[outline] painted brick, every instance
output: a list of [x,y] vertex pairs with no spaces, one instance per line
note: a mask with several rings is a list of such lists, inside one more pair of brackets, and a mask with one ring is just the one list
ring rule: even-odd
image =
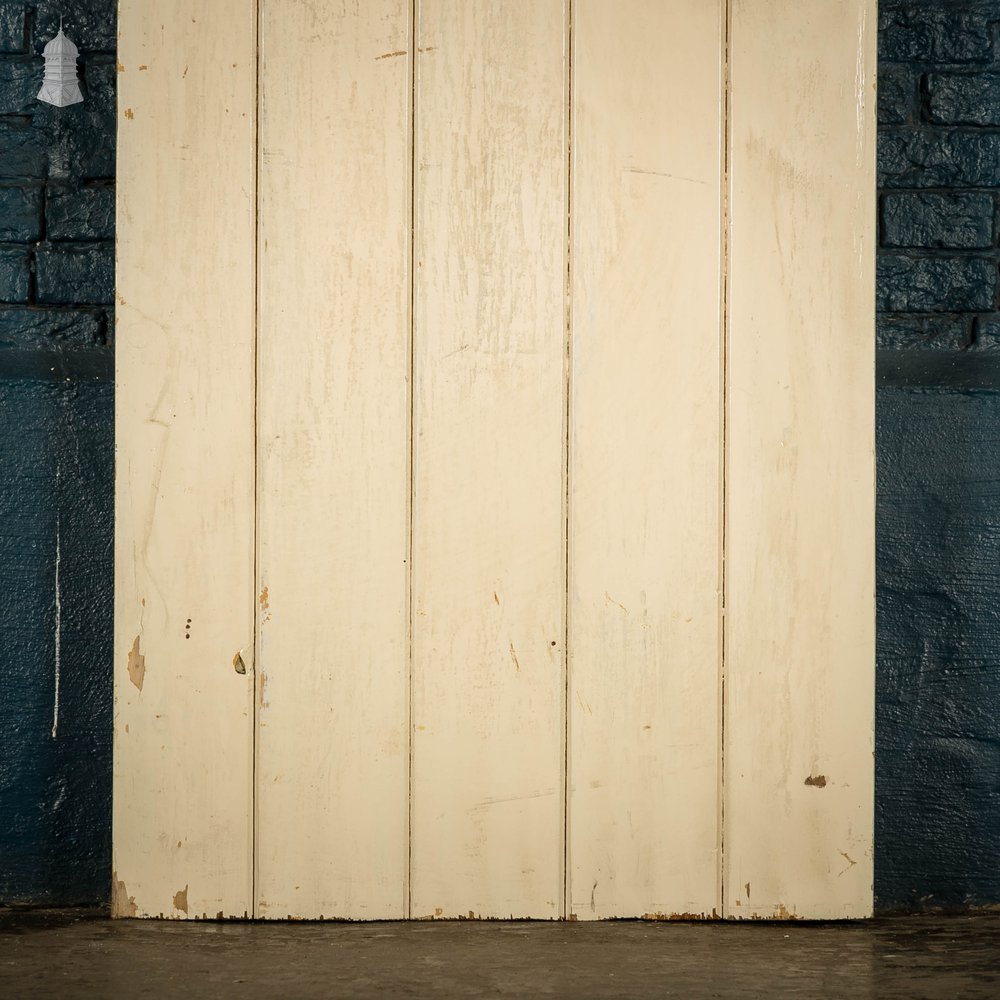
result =
[[0,121],[0,179],[28,178],[44,176],[47,168],[47,150],[44,134],[32,127],[31,120],[14,122]]
[[997,266],[994,261],[977,258],[958,258],[950,257],[918,258],[882,253],[877,262],[876,307],[879,311],[926,312],[987,311],[994,309],[996,294]]
[[996,205],[994,195],[986,192],[942,194],[908,192],[884,195],[883,202],[884,245],[891,247],[983,249],[993,246],[994,220]]
[[72,185],[82,180],[114,177],[116,124],[115,119],[116,74],[113,60],[102,56],[84,62],[84,80],[85,102],[61,109],[38,103],[34,116],[35,125],[46,135],[49,161],[48,177],[62,185]]
[[982,74],[930,74],[927,78],[928,112],[929,120],[936,123],[955,124],[1000,125],[1000,73]]
[[113,52],[116,46],[116,22],[113,5],[106,0],[77,0],[73,4],[39,3],[34,22],[33,48],[37,52],[41,52],[45,44],[58,33],[61,15],[63,16],[63,32],[76,44],[81,53],[94,51]]
[[891,389],[877,393],[877,650],[875,888],[877,904],[923,906],[992,903],[1000,899],[1000,816],[996,791],[1000,784],[1000,590],[1000,393]]
[[954,3],[950,4],[884,3],[879,8],[878,56],[883,61],[916,61],[958,63],[989,62],[993,53],[993,23],[998,19],[996,9],[988,2],[974,5]]
[[878,102],[877,113],[879,124],[908,124],[916,118],[919,110],[919,71],[909,66],[886,66],[879,69],[878,80]]
[[30,255],[26,250],[14,249],[0,249],[0,302],[11,303],[25,303],[28,299],[30,283]]
[[891,188],[952,187],[967,188],[983,187],[992,188],[1000,187],[1000,132],[993,131],[905,129],[892,129],[880,133],[878,143],[878,183],[880,187]]
[[115,210],[115,195],[113,186],[102,186],[71,190],[49,189],[46,200],[47,238],[51,240],[105,240],[114,238]]
[[31,113],[37,105],[37,94],[41,86],[43,71],[41,59],[15,59],[0,60],[0,115],[22,114]]
[[985,353],[1000,353],[1000,316],[978,317],[975,322],[974,331],[974,351]]
[[36,254],[36,285],[38,302],[45,304],[111,304],[114,296],[114,253],[112,248],[107,246],[66,248],[40,250]]
[[914,314],[904,314],[898,315],[881,313],[876,316],[876,346],[880,349],[920,349],[934,351],[961,351],[969,346],[971,339],[971,322],[967,317],[937,314],[924,315]]
[[34,307],[0,306],[0,349],[48,348],[54,345],[80,347],[103,346],[106,341],[107,322],[102,312],[94,310],[40,308]]
[[[107,901],[110,866],[113,457],[113,350],[110,345],[113,249],[107,239],[113,234],[112,186],[87,181],[114,181],[116,0],[31,0],[0,0],[0,149],[0,243],[0,311],[0,423],[8,432],[0,436],[0,565],[6,585],[0,594],[0,619],[10,626],[0,647],[0,687],[11,696],[0,700],[0,817],[0,902],[64,905]],[[79,47],[84,104],[58,110],[35,100],[42,74],[41,48],[56,32],[61,13],[69,36]],[[58,512],[61,523],[62,581],[62,680],[58,734],[53,736],[53,566]],[[77,245],[47,242],[34,251],[9,244],[35,240],[35,192],[48,209],[51,240],[73,239]],[[30,283],[31,260],[36,259],[36,282]],[[25,23],[34,25],[26,44]]]
[[0,4],[0,54],[16,53],[24,51],[25,35],[25,5],[20,2],[11,2],[11,0],[3,0]]
[[[56,905],[91,903],[107,899],[111,856],[112,615],[113,531],[113,383],[0,379],[0,534],[0,620],[5,623],[0,652],[2,754],[0,770],[0,901]],[[59,525],[62,626],[59,719],[54,735],[54,578],[57,519]]]
[[12,187],[0,187],[0,242],[32,242],[39,239],[41,230],[41,193],[38,188]]

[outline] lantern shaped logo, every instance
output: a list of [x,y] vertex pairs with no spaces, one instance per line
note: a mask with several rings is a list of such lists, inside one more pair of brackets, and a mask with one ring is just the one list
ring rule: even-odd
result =
[[64,35],[60,25],[59,33],[45,45],[43,52],[45,64],[43,84],[37,96],[38,100],[60,107],[66,106],[82,102],[83,98],[78,81],[77,67],[78,47]]

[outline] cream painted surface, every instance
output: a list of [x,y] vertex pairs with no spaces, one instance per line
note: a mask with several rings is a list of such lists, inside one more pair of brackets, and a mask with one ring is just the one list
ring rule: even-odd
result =
[[721,505],[719,501],[721,440],[720,232],[723,4],[694,0],[665,5],[659,0],[579,0],[574,5],[571,483],[570,522],[570,830],[571,912],[581,919],[676,913],[710,915],[718,908],[718,836]]
[[258,382],[259,484],[257,818],[257,915],[261,917],[399,918],[406,917],[408,832],[408,568],[410,145],[409,1],[399,0],[315,4],[304,0],[261,0],[260,240]]
[[144,3],[121,2],[114,839],[115,915],[321,917],[863,916],[870,912],[872,871],[874,4],[869,0],[674,0],[337,0],[179,1],[151,22]]
[[412,916],[558,917],[562,912],[564,619],[563,414],[566,265],[566,8],[556,0],[504,0],[489,3],[419,0],[417,25],[414,318],[413,635]]
[[730,917],[864,917],[872,908],[874,619],[873,350],[875,4],[869,0],[806,4],[793,0],[737,1],[732,22],[732,228],[728,398],[727,597],[725,761],[725,914]]
[[176,0],[169,15],[150,17],[148,3],[124,0],[120,4],[118,143],[116,578],[115,599],[114,910],[115,916],[243,916],[251,910],[252,675],[237,673],[232,662],[240,649],[249,660],[253,642],[253,474],[254,20],[252,6],[235,0]]

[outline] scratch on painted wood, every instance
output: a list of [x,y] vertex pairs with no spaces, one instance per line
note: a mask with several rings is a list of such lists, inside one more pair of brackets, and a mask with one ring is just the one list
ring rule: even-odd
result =
[[520,666],[518,658],[512,641],[510,641],[509,646],[510,656],[514,664],[516,671],[520,672]]
[[628,609],[620,602],[611,597],[611,595],[605,590],[605,598],[607,603],[616,606],[622,610],[626,614],[628,614]]
[[471,810],[478,810],[500,804],[504,804],[545,797],[555,795],[555,789],[544,789],[523,794],[510,796],[485,798],[477,804],[471,807]]
[[853,859],[850,855],[843,851],[837,851],[848,863],[848,866],[838,873],[838,878],[842,876],[849,871],[853,867],[857,865],[857,861]]
[[[377,61],[404,56],[408,55],[408,50],[394,50],[375,57],[375,61]],[[417,50],[418,53],[424,53],[434,51],[437,47],[433,46],[427,47],[419,47]]]
[[626,167],[626,172],[637,174],[664,177],[701,185],[707,185],[706,181],[666,172],[639,168],[631,167]]

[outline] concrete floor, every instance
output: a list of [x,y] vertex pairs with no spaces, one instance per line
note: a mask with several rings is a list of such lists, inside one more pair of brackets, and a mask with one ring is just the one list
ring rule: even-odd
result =
[[481,998],[691,998],[891,998],[956,1000],[1000,997],[1000,915],[887,918],[861,924],[697,924],[632,922],[552,924],[501,923],[249,924],[111,921],[87,911],[0,911],[0,998],[22,998],[222,998],[288,1000],[391,997]]

